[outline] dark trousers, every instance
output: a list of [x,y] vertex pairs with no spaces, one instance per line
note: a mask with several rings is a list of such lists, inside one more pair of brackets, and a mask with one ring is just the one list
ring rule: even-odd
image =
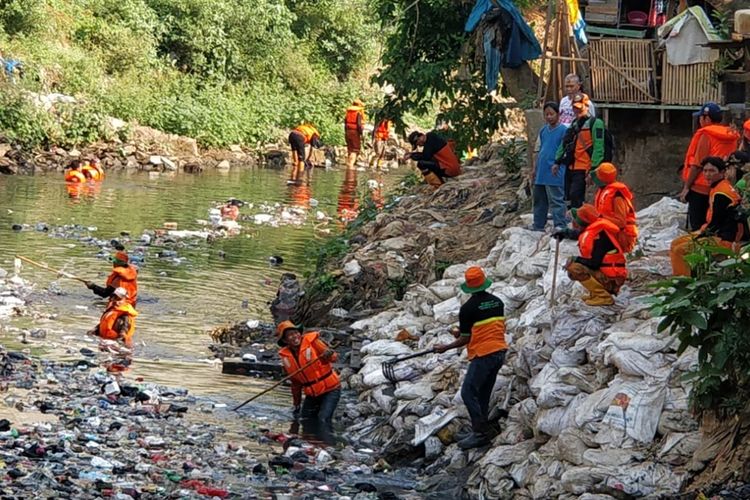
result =
[[484,433],[488,428],[489,405],[497,375],[504,362],[506,351],[499,351],[485,356],[474,358],[469,365],[461,390],[461,396],[470,416],[473,432]]
[[431,172],[438,176],[443,182],[447,176],[446,172],[443,170],[437,162],[421,160],[416,163],[418,168],[422,173],[424,175],[428,174]]
[[335,389],[316,397],[305,396],[301,410],[301,419],[304,421],[316,421],[327,426],[332,425],[332,419],[341,395],[341,389]]
[[584,204],[586,192],[586,178],[587,172],[583,170],[574,170],[567,168],[565,176],[565,199],[568,200],[569,208],[578,208]]
[[707,212],[709,207],[709,195],[700,194],[692,190],[687,193],[686,199],[688,206],[688,221],[687,225],[689,231],[698,231],[706,221]]

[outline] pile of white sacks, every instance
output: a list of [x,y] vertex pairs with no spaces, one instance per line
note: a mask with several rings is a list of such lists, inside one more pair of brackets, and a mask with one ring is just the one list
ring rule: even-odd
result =
[[[413,285],[395,307],[351,326],[371,342],[362,347],[363,365],[347,382],[360,393],[359,403],[348,405],[347,413],[359,422],[350,429],[353,436],[389,449],[423,445],[429,472],[450,473],[474,468],[465,487],[472,497],[493,498],[513,496],[533,498],[555,497],[597,499],[614,498],[608,494],[640,496],[669,495],[678,492],[690,474],[692,454],[699,444],[698,424],[687,411],[690,386],[682,376],[697,363],[696,350],[676,356],[677,343],[670,335],[656,333],[658,318],[651,318],[642,296],[649,294],[645,283],[670,275],[668,252],[670,241],[681,233],[686,206],[667,198],[637,213],[642,236],[629,269],[640,293],[625,285],[612,307],[588,307],[581,300],[584,290],[558,268],[555,305],[550,307],[555,241],[548,235],[516,227],[505,230],[487,257],[447,268],[442,279],[429,286]],[[396,375],[405,380],[394,385],[385,379],[380,365],[394,356],[414,353],[453,340],[447,329],[457,323],[460,305],[467,297],[459,289],[466,267],[481,265],[494,283],[489,290],[504,300],[510,349],[495,386],[491,408],[510,411],[489,449],[460,451],[451,432],[468,424],[468,416],[460,398],[460,386],[468,365],[465,350],[422,356],[395,365]],[[559,267],[568,256],[578,255],[575,241],[561,242]],[[413,348],[393,339],[403,329],[420,337]]]

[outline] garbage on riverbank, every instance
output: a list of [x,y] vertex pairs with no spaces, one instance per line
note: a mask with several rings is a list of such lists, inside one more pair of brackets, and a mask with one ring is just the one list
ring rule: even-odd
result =
[[[351,420],[350,434],[356,439],[383,448],[385,458],[421,466],[427,474],[441,474],[433,485],[436,490],[465,489],[471,497],[502,498],[512,496],[544,498],[572,495],[605,495],[600,498],[675,495],[711,457],[695,453],[702,442],[697,423],[687,409],[691,383],[684,376],[697,362],[697,351],[689,350],[679,357],[671,335],[655,333],[658,319],[651,318],[642,297],[649,293],[644,285],[669,275],[671,268],[666,251],[684,219],[685,206],[667,198],[639,212],[640,246],[629,263],[631,277],[612,308],[591,308],[582,302],[583,289],[558,272],[556,306],[549,308],[555,242],[547,234],[531,232],[516,226],[505,230],[489,253],[474,253],[475,259],[445,268],[442,279],[417,281],[406,287],[403,300],[382,312],[352,324],[355,333],[371,341],[362,348],[362,368],[348,379],[349,386],[360,392],[359,403],[347,405],[346,414]],[[488,449],[466,452],[458,449],[456,434],[468,428],[468,417],[460,399],[460,386],[468,364],[464,352],[433,354],[398,364],[399,383],[391,384],[384,376],[381,364],[396,355],[424,350],[453,339],[447,328],[457,323],[459,309],[465,297],[458,288],[468,265],[481,265],[495,284],[489,290],[505,302],[510,349],[494,390],[491,418],[500,419],[502,430]],[[561,244],[561,260],[577,253],[575,242],[566,241]],[[353,282],[365,278],[363,266],[350,272]],[[363,250],[355,250],[346,260],[351,263]],[[374,246],[392,241],[380,239],[367,244]],[[409,235],[403,238],[403,247],[413,244]]]
[[333,259],[325,263],[305,285],[306,296],[301,300],[302,321],[306,324],[340,327],[353,320],[383,309],[403,297],[406,285],[414,283],[425,285],[435,281],[446,267],[486,253],[493,247],[503,229],[518,219],[518,210],[527,199],[527,180],[519,173],[507,173],[500,148],[489,145],[482,149],[482,162],[466,166],[462,175],[447,182],[437,190],[421,184],[400,198],[389,209],[377,214],[373,222],[363,225],[344,242],[333,242],[345,246],[346,254],[342,259]]
[[[362,492],[375,492],[388,498],[420,498],[414,491],[420,485],[412,470],[392,471],[388,464],[378,461],[374,450],[343,441],[334,448],[301,438],[293,426],[288,433],[280,430],[284,420],[270,421],[249,407],[240,414],[229,412],[227,404],[192,396],[184,389],[159,386],[122,374],[114,375],[99,367],[98,353],[83,347],[75,360],[63,362],[40,359],[0,347],[0,451],[5,479],[0,487],[3,496],[19,498],[116,498],[120,500],[143,498],[254,498],[271,494],[279,496],[321,495],[330,498],[351,498]],[[25,307],[24,297],[31,285],[0,270],[0,304],[21,309]]]

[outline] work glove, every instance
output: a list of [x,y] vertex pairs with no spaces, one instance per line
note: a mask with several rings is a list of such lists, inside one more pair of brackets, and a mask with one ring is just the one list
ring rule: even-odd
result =
[[573,238],[572,234],[573,234],[572,230],[568,228],[564,228],[566,229],[560,229],[552,233],[552,237],[560,241],[564,239],[571,239]]
[[332,349],[328,349],[320,355],[320,359],[325,362],[329,362],[333,358],[334,352]]
[[87,281],[85,284],[86,287],[91,290],[96,286],[93,282]]
[[459,338],[460,334],[460,330],[458,327],[454,326],[449,331],[449,333],[455,337],[453,338]]
[[301,409],[299,405],[293,407],[292,415],[295,420],[297,420],[300,416]]

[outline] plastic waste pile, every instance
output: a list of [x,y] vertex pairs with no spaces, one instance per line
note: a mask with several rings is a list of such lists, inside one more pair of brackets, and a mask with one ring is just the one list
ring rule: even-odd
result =
[[92,351],[81,350],[82,358],[71,362],[44,361],[0,348],[0,462],[5,478],[0,487],[0,494],[9,498],[114,498],[121,500],[144,498],[259,498],[273,492],[277,498],[295,498],[307,494],[330,498],[351,498],[362,492],[379,492],[389,498],[420,498],[411,492],[418,484],[412,472],[389,472],[390,467],[377,459],[374,450],[347,445],[336,449],[315,444],[286,433],[258,428],[257,421],[243,414],[243,432],[229,431],[218,419],[241,418],[226,411],[228,405],[190,396],[185,389],[170,388],[113,376],[95,366]]
[[[673,337],[655,332],[659,319],[649,317],[648,305],[638,298],[649,293],[644,284],[668,276],[671,270],[666,250],[684,220],[684,204],[665,198],[637,214],[641,229],[640,246],[629,265],[633,279],[623,288],[613,307],[593,308],[582,303],[583,288],[569,280],[564,271],[557,274],[556,305],[550,308],[555,241],[546,234],[534,233],[518,227],[506,229],[486,257],[447,268],[442,279],[426,285],[411,284],[401,302],[384,312],[351,324],[356,333],[371,341],[362,348],[362,368],[348,379],[349,386],[361,392],[359,402],[347,405],[347,416],[358,421],[348,430],[354,438],[384,448],[387,455],[420,456],[428,473],[455,475],[469,467],[473,470],[463,486],[473,498],[525,497],[540,498],[588,494],[601,498],[675,495],[688,476],[687,465],[693,470],[701,466],[690,461],[699,443],[698,425],[687,410],[690,385],[683,376],[697,361],[697,352],[689,350],[678,358]],[[457,432],[468,428],[468,416],[460,398],[460,386],[468,364],[464,350],[430,355],[395,364],[398,383],[387,382],[380,365],[394,356],[425,350],[436,344],[453,341],[448,327],[457,324],[459,307],[468,296],[459,292],[464,270],[471,265],[481,265],[494,283],[489,290],[504,300],[510,348],[493,393],[491,418],[499,418],[502,430],[487,450],[464,452],[455,444]],[[560,262],[577,253],[575,241],[562,241]]]

